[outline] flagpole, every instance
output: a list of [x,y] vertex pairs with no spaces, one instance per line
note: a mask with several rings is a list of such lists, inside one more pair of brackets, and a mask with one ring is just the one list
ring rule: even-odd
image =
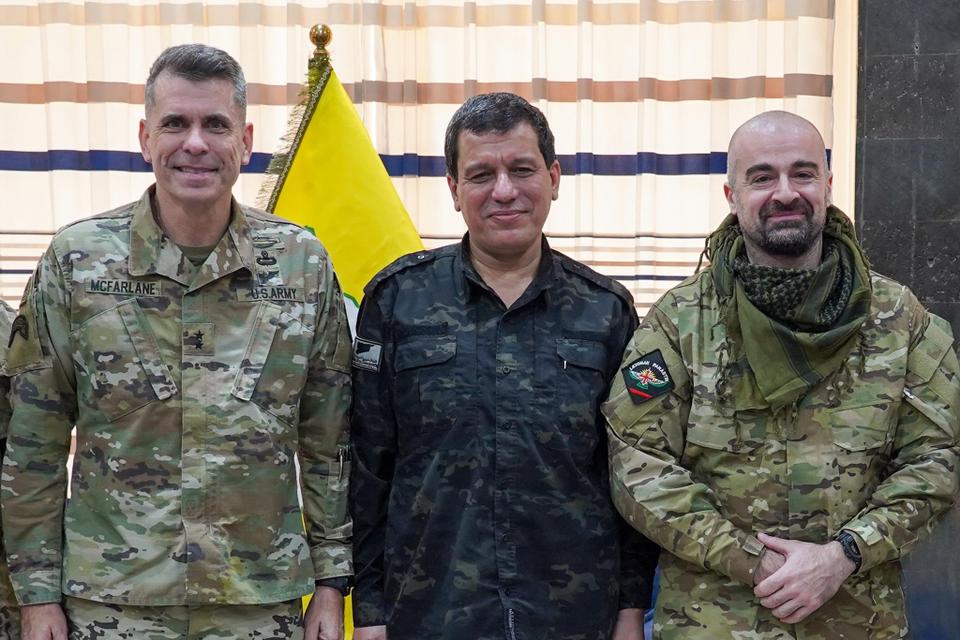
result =
[[288,130],[281,149],[275,152],[266,170],[266,177],[261,187],[257,205],[271,213],[276,213],[277,202],[298,149],[332,71],[329,54],[326,48],[332,40],[332,30],[327,24],[318,24],[311,27],[309,37],[315,48],[308,62],[307,83],[302,93],[303,99],[292,111],[290,121],[295,127]]

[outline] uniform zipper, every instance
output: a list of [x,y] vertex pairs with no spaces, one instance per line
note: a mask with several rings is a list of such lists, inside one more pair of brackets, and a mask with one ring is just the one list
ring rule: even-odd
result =
[[337,453],[338,473],[337,478],[338,482],[342,480],[343,472],[347,455],[347,447],[340,447]]
[[515,610],[511,608],[507,612],[508,636],[508,640],[517,640],[515,622]]

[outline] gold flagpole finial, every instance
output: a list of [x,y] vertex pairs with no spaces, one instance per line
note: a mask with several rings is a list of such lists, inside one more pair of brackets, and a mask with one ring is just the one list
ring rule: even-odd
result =
[[324,73],[329,68],[330,62],[330,58],[326,48],[332,39],[332,30],[326,25],[315,25],[310,29],[309,36],[311,41],[316,47],[314,52],[308,63],[308,82],[311,89],[317,85]]
[[328,25],[314,25],[310,30],[309,35],[311,42],[315,45],[316,49],[313,55],[314,59],[321,58],[329,58],[326,47],[332,39],[332,32]]

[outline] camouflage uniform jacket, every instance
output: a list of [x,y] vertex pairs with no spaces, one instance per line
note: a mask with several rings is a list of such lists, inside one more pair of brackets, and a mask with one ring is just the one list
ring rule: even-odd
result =
[[356,526],[354,612],[357,626],[387,624],[389,639],[607,639],[619,607],[647,607],[657,549],[618,518],[609,496],[604,423],[598,408],[637,320],[630,295],[619,284],[544,246],[537,278],[508,311],[472,267],[465,242],[401,258],[376,276],[367,287],[360,315],[354,362],[352,515]]
[[[153,220],[148,191],[140,201],[71,225],[56,233],[26,293],[20,311],[29,324],[10,349],[14,410],[3,477],[4,523],[13,582],[21,604],[60,601],[61,593],[91,600],[139,605],[256,604],[288,600],[313,591],[315,580],[351,574],[350,523],[346,503],[350,343],[342,296],[326,252],[308,231],[279,218],[234,203],[228,229],[204,264],[195,268]],[[74,422],[77,445],[71,480],[72,497],[64,509],[65,465]],[[306,532],[298,503],[296,458],[299,462]]]
[[[10,338],[10,328],[16,314],[4,301],[0,300],[0,450],[5,449],[8,432],[8,426],[11,415],[11,407],[9,397],[10,384],[9,379],[5,374],[6,352]],[[16,606],[16,602],[9,579],[9,574],[3,549],[2,538],[2,528],[0,528],[0,608]]]
[[[722,402],[717,383],[725,363],[718,361],[726,330],[708,271],[693,277],[666,294],[651,311],[629,345],[624,361],[625,370],[639,362],[663,369],[660,381],[670,383],[639,404],[631,401],[622,376],[618,376],[602,409],[609,420],[611,479],[615,504],[629,521],[668,551],[661,556],[662,582],[655,615],[655,637],[693,639],[735,638],[824,640],[900,638],[907,632],[898,560],[951,504],[957,487],[959,381],[951,331],[945,321],[927,312],[906,287],[873,273],[873,298],[859,341],[843,365],[794,404],[775,410],[764,403],[746,359],[732,353],[728,401]],[[753,577],[762,548],[755,536],[759,531],[782,538],[824,544],[842,530],[852,531],[863,556],[861,569],[847,579],[832,599],[798,625],[783,625],[753,597]]]

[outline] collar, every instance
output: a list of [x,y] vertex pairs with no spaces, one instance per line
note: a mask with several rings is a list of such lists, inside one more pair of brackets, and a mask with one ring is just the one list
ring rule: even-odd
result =
[[[559,280],[562,269],[560,263],[553,254],[545,235],[541,234],[541,256],[536,273],[533,280],[526,290],[517,301],[514,306],[520,306],[536,298],[542,293],[549,303],[550,289],[554,287]],[[469,231],[463,237],[460,243],[460,249],[455,255],[454,270],[462,275],[456,281],[459,296],[466,302],[470,302],[475,294],[484,291],[495,297],[495,293],[484,281],[472,263],[470,256]]]
[[155,274],[167,277],[194,289],[240,269],[247,269],[253,274],[255,257],[249,222],[241,206],[231,198],[231,218],[227,229],[205,263],[195,270],[175,242],[167,236],[155,221],[151,201],[156,188],[153,184],[144,193],[140,200],[134,204],[130,232],[130,253],[128,267],[131,276]]

